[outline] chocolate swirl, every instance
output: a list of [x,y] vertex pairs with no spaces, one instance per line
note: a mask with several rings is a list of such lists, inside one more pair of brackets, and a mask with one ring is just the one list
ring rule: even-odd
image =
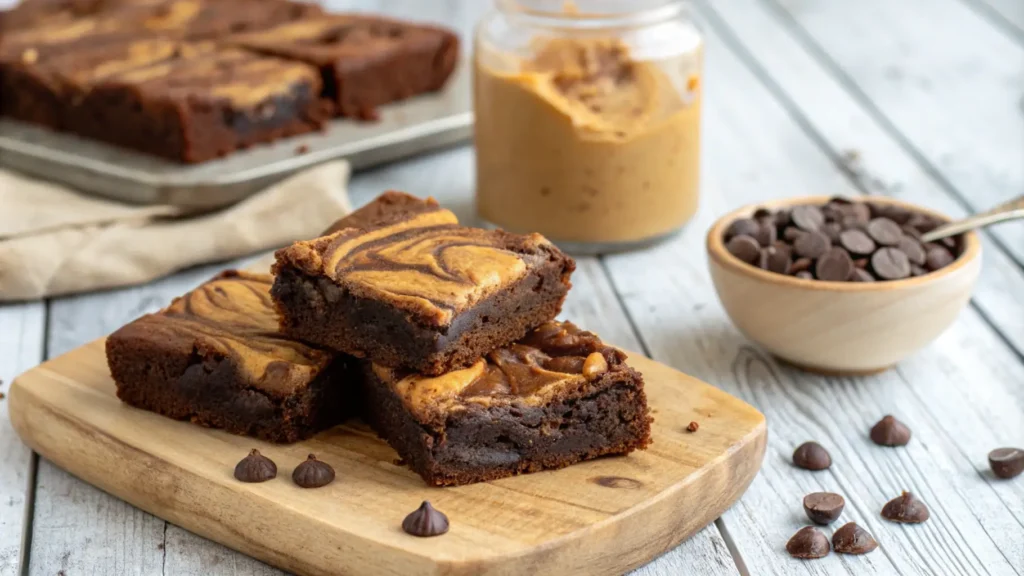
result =
[[278,331],[278,320],[269,293],[273,278],[269,275],[228,271],[174,301],[164,310],[144,317],[121,329],[132,332],[131,337],[192,348],[194,354],[205,360],[230,358],[246,385],[285,395],[313,379],[331,361],[331,354],[286,337]]
[[522,402],[529,405],[542,405],[562,391],[573,389],[597,379],[610,370],[620,368],[626,357],[624,353],[603,343],[595,334],[582,330],[570,322],[548,322],[511,346],[495,350],[468,368],[457,370],[433,378],[417,374],[403,375],[391,369],[375,365],[371,368],[378,379],[391,385],[407,407],[423,421],[428,421],[437,414],[446,412],[464,403],[489,404],[496,402]]
[[299,242],[277,253],[278,267],[287,263],[312,276],[325,276],[361,297],[387,300],[427,325],[447,326],[455,315],[524,276],[533,259],[543,258],[537,247],[550,244],[540,235],[516,236],[505,233],[457,226],[455,216],[447,210],[434,210],[412,216],[406,220],[366,231],[349,229],[309,242]]

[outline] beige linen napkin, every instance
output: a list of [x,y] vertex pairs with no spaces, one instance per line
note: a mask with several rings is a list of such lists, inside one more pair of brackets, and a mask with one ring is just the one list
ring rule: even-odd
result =
[[345,161],[335,161],[301,172],[219,212],[189,217],[173,206],[133,206],[79,194],[61,186],[0,170],[0,301],[24,300],[148,282],[188,266],[240,257],[318,235],[334,221],[351,211],[346,188],[350,168]]

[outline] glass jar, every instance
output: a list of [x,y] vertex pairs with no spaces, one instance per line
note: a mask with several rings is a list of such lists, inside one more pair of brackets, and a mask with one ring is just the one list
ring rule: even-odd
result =
[[665,238],[682,227],[696,212],[699,193],[701,80],[704,41],[684,2],[669,0],[497,0],[497,9],[478,25],[475,38],[474,75],[475,137],[477,168],[476,205],[480,217],[488,223],[514,232],[539,232],[571,252],[594,253],[638,247]]

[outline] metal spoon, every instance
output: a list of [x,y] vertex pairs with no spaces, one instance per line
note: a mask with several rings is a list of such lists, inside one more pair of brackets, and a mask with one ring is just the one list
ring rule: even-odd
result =
[[921,242],[930,242],[996,223],[1015,219],[1024,218],[1024,195],[982,213],[973,215],[966,218],[943,225],[921,236]]

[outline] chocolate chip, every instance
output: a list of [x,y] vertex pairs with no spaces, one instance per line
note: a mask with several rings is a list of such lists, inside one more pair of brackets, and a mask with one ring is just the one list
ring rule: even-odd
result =
[[911,264],[906,254],[896,248],[881,248],[872,255],[871,260],[871,265],[876,275],[881,278],[887,280],[897,280],[909,277],[911,273]]
[[815,279],[812,273],[808,271],[800,271],[795,274],[795,277],[803,279],[811,280]]
[[790,212],[787,210],[781,210],[775,213],[774,222],[777,227],[783,228],[790,225],[791,221]]
[[847,210],[848,215],[857,223],[866,225],[871,220],[871,210],[867,204],[858,202],[850,205]]
[[812,264],[812,260],[808,258],[799,258],[792,263],[790,267],[790,273],[795,275],[799,273],[810,269]]
[[755,237],[762,227],[757,221],[747,218],[735,220],[727,229],[725,235],[726,241],[740,235]]
[[902,231],[899,225],[894,221],[884,217],[879,217],[871,220],[867,225],[867,232],[876,243],[883,246],[896,246],[903,235]]
[[295,484],[303,488],[316,488],[325,486],[331,483],[335,478],[335,471],[330,465],[317,459],[314,454],[309,454],[307,460],[301,463],[294,469],[292,477]]
[[815,206],[797,206],[791,210],[791,220],[796,226],[805,231],[817,231],[824,224],[825,220],[824,216],[819,208]]
[[908,444],[911,438],[911,430],[891,415],[887,415],[872,427],[870,433],[870,437],[872,441],[879,445],[886,446],[902,446]]
[[824,557],[828,555],[830,551],[830,547],[828,539],[819,529],[811,526],[806,526],[795,533],[786,544],[786,550],[792,557],[802,559],[815,559]]
[[420,507],[415,511],[409,514],[402,522],[402,527],[405,532],[411,535],[419,537],[429,537],[441,535],[447,532],[449,528],[449,522],[446,515],[432,507],[428,501],[423,501]]
[[921,523],[929,519],[930,513],[926,505],[908,492],[904,491],[901,495],[889,501],[882,509],[881,515],[888,520],[900,523]]
[[848,229],[840,233],[839,241],[840,245],[852,254],[861,255],[870,255],[876,250],[876,244],[864,231],[857,229]]
[[826,252],[832,248],[832,242],[825,234],[816,231],[806,233],[800,236],[793,244],[793,251],[799,257],[817,259],[823,256]]
[[1017,448],[1006,447],[1008,448],[999,448],[991,451],[988,455],[989,464],[994,474],[1000,478],[1007,479],[1013,478],[1024,472],[1024,450]]
[[905,254],[911,263],[920,266],[926,265],[926,254],[922,244],[915,238],[905,236],[899,240],[898,249]]
[[841,514],[845,505],[845,501],[843,497],[837,494],[825,492],[810,493],[804,497],[803,502],[804,509],[809,519],[817,524],[823,525],[827,525],[835,521]]
[[753,220],[759,221],[763,220],[767,218],[772,217],[772,211],[766,208],[759,208],[755,210],[752,216]]
[[866,269],[869,263],[869,259],[865,258],[854,259],[854,266],[859,269]]
[[699,424],[695,421],[691,421],[686,428],[688,432],[696,432],[699,428]]
[[833,243],[839,243],[842,230],[841,224],[835,223],[827,223],[822,226],[820,231]]
[[776,229],[773,223],[762,223],[754,237],[762,247],[769,247],[776,241],[777,237]]
[[931,245],[927,250],[925,267],[930,271],[935,271],[951,264],[955,259],[951,253],[944,247],[936,245]]
[[794,451],[792,460],[795,466],[803,469],[815,471],[829,468],[832,462],[829,454],[826,449],[816,442],[810,441],[802,444]]
[[807,233],[795,227],[787,227],[783,232],[783,239],[788,242],[793,243],[802,235]]
[[760,246],[757,240],[749,236],[741,235],[729,240],[726,246],[727,250],[734,256],[740,260],[749,264],[755,264],[760,257]]
[[924,268],[915,264],[911,264],[911,275],[914,277],[923,276],[929,272]]
[[854,282],[874,282],[875,278],[867,271],[861,268],[856,268],[852,271],[849,279]]
[[845,281],[849,276],[854,266],[853,262],[848,253],[843,249],[835,247],[824,254],[817,262],[815,268],[815,274],[818,279],[826,281]]
[[267,457],[262,455],[257,449],[252,449],[250,453],[237,464],[234,470],[234,477],[241,482],[252,483],[258,483],[267,481],[276,477],[277,473],[277,467],[275,463]]
[[854,522],[849,522],[837,530],[833,533],[832,543],[834,548],[837,553],[856,555],[868,553],[874,550],[878,547],[878,543],[869,533]]
[[901,227],[905,235],[909,236],[915,239],[920,239],[922,233],[916,228],[908,224]]

